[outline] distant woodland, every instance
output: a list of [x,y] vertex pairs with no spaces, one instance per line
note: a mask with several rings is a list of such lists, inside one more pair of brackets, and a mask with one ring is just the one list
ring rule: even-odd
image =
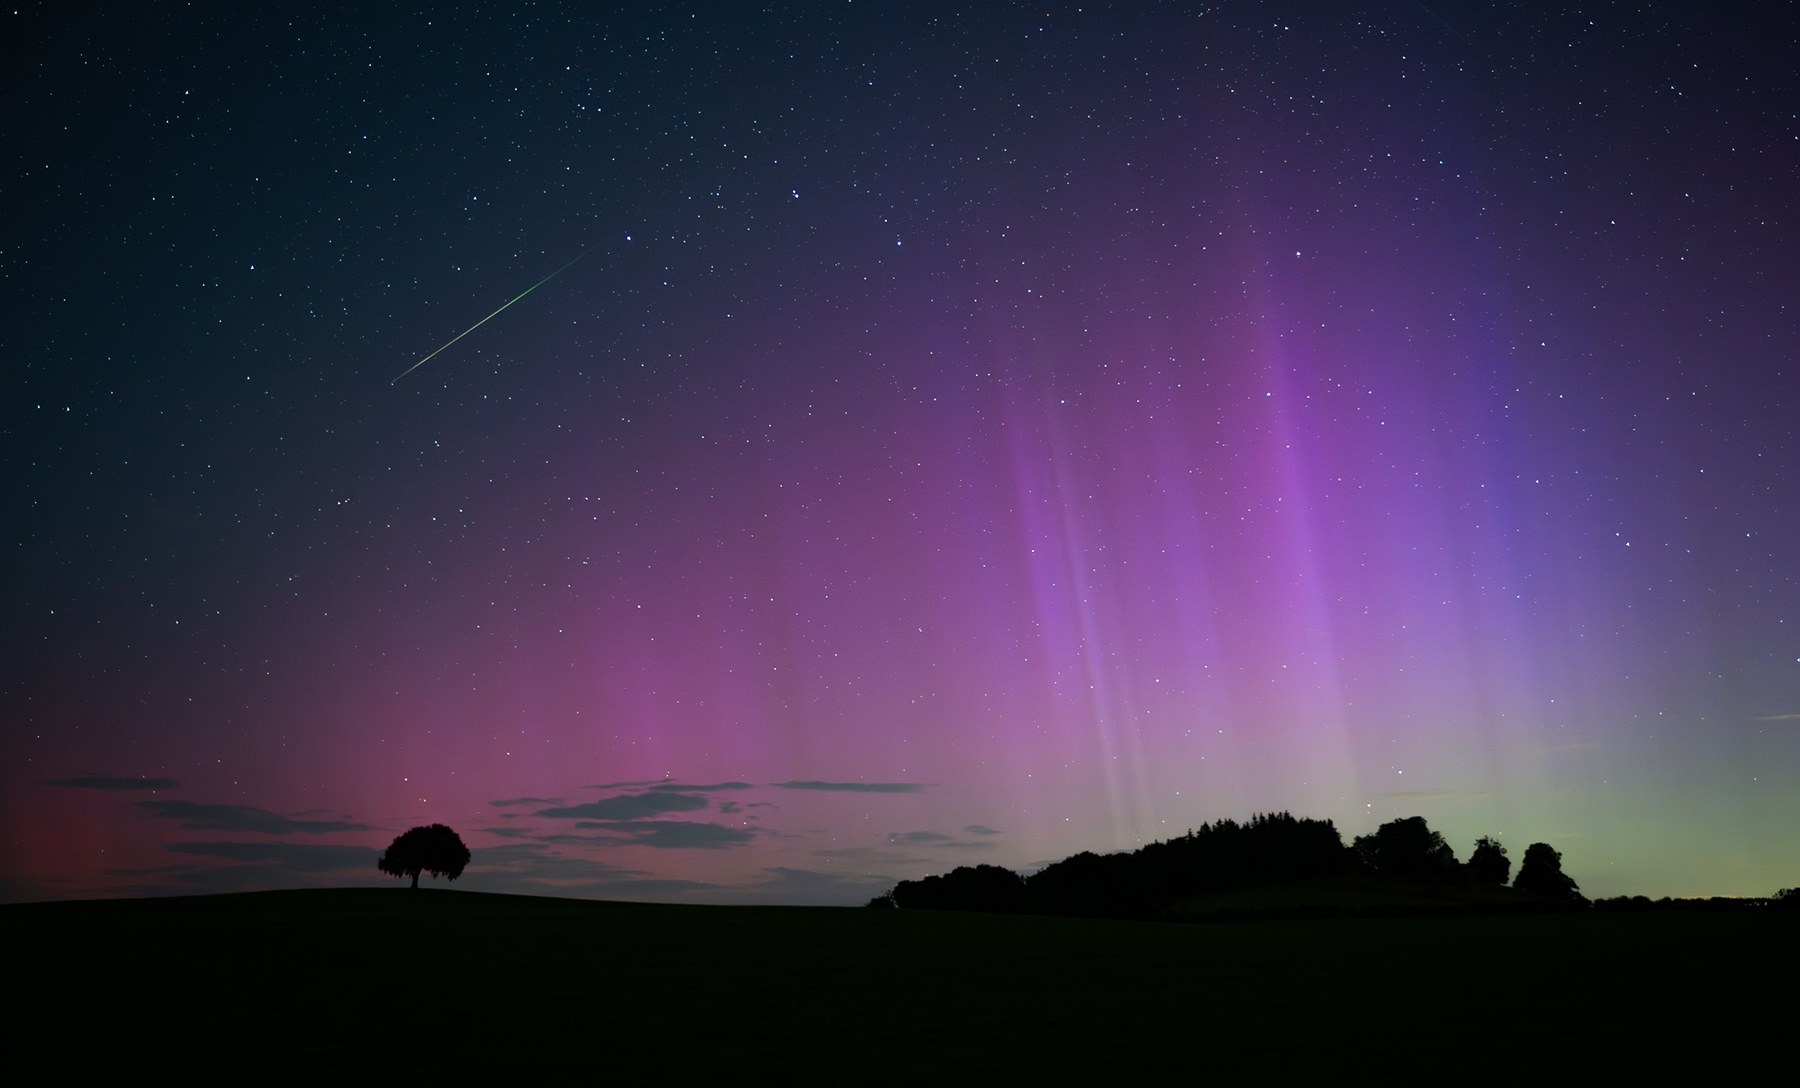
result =
[[903,882],[869,902],[869,907],[1176,920],[1279,913],[1385,913],[1420,910],[1494,912],[1600,909],[1620,910],[1683,906],[1800,908],[1800,889],[1784,889],[1767,899],[1691,900],[1620,898],[1591,903],[1561,867],[1561,854],[1543,842],[1528,846],[1515,873],[1507,848],[1491,837],[1479,838],[1466,862],[1419,816],[1392,821],[1346,845],[1331,821],[1299,818],[1283,812],[1205,824],[1179,837],[1114,854],[1079,853],[1024,876],[993,864],[959,868],[945,874]]

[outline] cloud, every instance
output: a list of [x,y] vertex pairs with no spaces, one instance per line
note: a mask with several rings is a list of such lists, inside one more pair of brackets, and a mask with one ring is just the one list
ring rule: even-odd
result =
[[374,864],[378,853],[369,847],[265,841],[261,842],[210,842],[165,844],[166,851],[195,858],[196,864],[106,870],[108,874],[138,880],[116,888],[114,892],[134,896],[262,891],[279,888],[344,886],[358,876],[381,879]]
[[[928,831],[916,831],[904,833],[889,833],[888,842],[892,846],[912,845],[955,850],[975,851],[990,850],[995,847],[995,843],[983,841],[959,841],[950,835]],[[998,834],[989,829],[986,834]]]
[[812,856],[823,859],[832,864],[842,866],[854,866],[865,869],[871,869],[883,867],[898,869],[910,866],[927,866],[941,864],[941,859],[933,857],[926,851],[903,849],[903,842],[876,846],[859,846],[828,848],[812,851]]
[[1756,718],[1755,720],[1771,722],[1800,721],[1800,713],[1782,713],[1780,714],[1767,715]]
[[150,791],[172,789],[178,785],[177,780],[170,778],[87,776],[65,779],[40,779],[40,784],[61,787],[116,791],[150,790]]
[[805,781],[790,781],[772,784],[777,788],[796,790],[880,793],[914,793],[922,791],[926,785],[921,783],[884,783]]
[[969,825],[963,829],[965,833],[986,836],[998,835],[1002,833],[995,829],[981,825]]
[[105,875],[111,876],[134,877],[150,877],[195,872],[195,866],[183,864],[177,865],[129,868],[110,868],[102,870]]
[[193,830],[216,830],[278,835],[298,833],[311,834],[374,830],[370,825],[342,820],[297,820],[254,807],[172,800],[136,802],[138,806],[149,810],[158,818],[180,821],[183,828]]
[[544,809],[537,812],[536,816],[585,820],[632,820],[666,813],[696,811],[709,805],[707,798],[685,794],[656,792],[639,794],[626,794],[578,805]]
[[866,904],[869,899],[890,889],[897,881],[891,878],[869,873],[847,874],[778,867],[764,869],[771,877],[743,888],[742,901],[779,903],[785,905],[858,906]]
[[655,877],[645,871],[614,866],[584,857],[572,857],[557,853],[542,844],[512,844],[480,850],[459,883],[471,890],[518,894],[651,901],[671,901],[689,897],[695,893],[717,893],[717,886],[695,881]]
[[[616,894],[628,890],[633,892],[687,890],[710,887],[690,881],[670,881],[653,877],[648,871],[611,865],[585,857],[573,857],[558,853],[545,843],[535,842],[488,847],[476,852],[462,879],[481,889],[561,894]],[[580,839],[576,835],[556,838]]]
[[228,864],[224,865],[195,865],[169,871],[153,883],[127,889],[128,894],[146,896],[200,894],[213,894],[262,891],[321,883],[340,883],[342,878],[322,877],[316,874],[305,876],[267,864]]
[[267,865],[295,873],[374,871],[378,852],[370,848],[358,846],[269,842],[203,842],[167,844],[165,848],[171,852]]
[[545,841],[579,843],[595,846],[645,846],[662,849],[727,849],[746,845],[753,841],[757,834],[755,830],[704,823],[669,821],[626,820],[622,821],[583,821],[576,824],[577,829],[602,831],[616,837],[604,837],[548,836]]
[[1460,799],[1480,799],[1492,796],[1491,791],[1469,791],[1445,789],[1419,789],[1390,792],[1382,795],[1389,798],[1419,801],[1426,801]]
[[749,790],[756,788],[751,783],[735,781],[701,785],[688,785],[672,782],[657,783],[649,788],[654,791],[693,792],[709,792]]

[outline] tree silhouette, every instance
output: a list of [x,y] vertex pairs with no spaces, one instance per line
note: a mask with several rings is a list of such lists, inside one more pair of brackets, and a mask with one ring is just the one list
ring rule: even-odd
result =
[[1140,869],[1133,854],[1100,854],[1084,851],[1046,866],[1026,879],[1028,897],[1033,909],[1049,914],[1102,917],[1143,915],[1147,910]]
[[1407,881],[1434,881],[1454,876],[1457,864],[1454,854],[1439,832],[1431,831],[1423,817],[1415,816],[1382,824],[1373,835],[1358,836],[1354,842],[1354,851],[1362,863],[1381,875]]
[[1546,843],[1533,843],[1527,849],[1512,887],[1547,899],[1575,904],[1586,904],[1586,899],[1580,893],[1576,882],[1561,871],[1561,854]]
[[1485,885],[1504,886],[1510,874],[1511,862],[1503,845],[1493,838],[1485,836],[1477,840],[1472,854],[1466,865],[1466,870],[1475,883]]
[[444,825],[435,823],[428,826],[415,827],[397,837],[378,861],[378,870],[396,877],[411,876],[413,888],[417,888],[421,871],[454,880],[461,875],[472,856],[456,832]]
[[901,881],[890,893],[895,905],[904,909],[928,909],[1017,913],[1025,908],[1025,882],[1018,874],[999,866],[982,864],[974,867],[958,867],[948,874],[928,876],[918,881]]
[[1132,852],[1097,854],[1085,851],[1046,866],[1026,878],[995,865],[960,867],[947,874],[900,882],[885,895],[870,901],[872,907],[896,906],[903,909],[974,910],[1102,917],[1179,917],[1187,914],[1189,899],[1225,890],[1279,884],[1339,875],[1352,869],[1355,863],[1330,820],[1297,819],[1285,812],[1256,815],[1246,823],[1223,819],[1169,840],[1150,843]]

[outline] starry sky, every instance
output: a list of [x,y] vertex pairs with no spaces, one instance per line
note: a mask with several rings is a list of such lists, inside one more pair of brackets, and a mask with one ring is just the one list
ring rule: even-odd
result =
[[17,900],[374,884],[376,854],[410,825],[449,823],[475,852],[460,889],[687,902],[860,903],[900,881],[979,862],[1025,871],[1076,852],[1128,849],[1219,819],[1275,810],[1334,821],[1346,838],[1420,814],[1466,859],[1477,836],[1553,844],[1586,895],[1765,895],[1800,882],[1800,360],[1800,77],[1785,7],[1760,24],[1698,6],[1008,2],[979,3],[318,5],[246,12],[223,5],[19,5],[9,11],[3,246],[5,642],[0,674],[0,899]]

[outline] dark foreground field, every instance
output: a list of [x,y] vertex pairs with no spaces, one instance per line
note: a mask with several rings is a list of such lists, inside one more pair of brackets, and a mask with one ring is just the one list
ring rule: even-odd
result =
[[1059,1082],[1149,1074],[1234,1081],[1299,1073],[1363,1080],[1535,1081],[1687,1070],[1717,1078],[1785,1067],[1794,1024],[1800,925],[1773,912],[1248,921],[1185,925],[852,909],[653,906],[385,888],[0,907],[12,992],[25,1006],[8,1019],[13,1066],[255,1084],[388,1072],[464,1080],[560,1078],[822,1083],[961,1082],[976,1074]]

